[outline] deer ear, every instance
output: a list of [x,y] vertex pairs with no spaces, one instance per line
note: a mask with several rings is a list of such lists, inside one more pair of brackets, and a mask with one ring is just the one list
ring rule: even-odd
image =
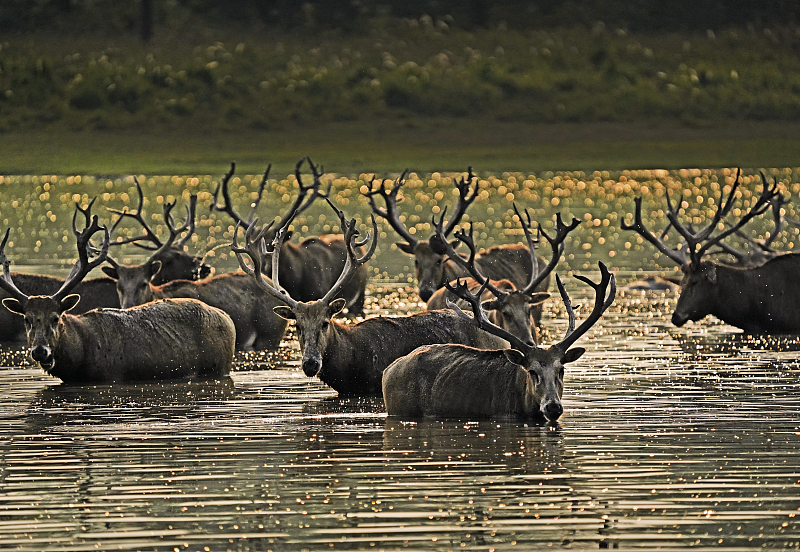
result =
[[67,312],[75,307],[79,303],[80,299],[80,295],[76,294],[72,294],[67,296],[61,300],[60,305],[61,313]]
[[25,314],[24,307],[22,303],[16,299],[10,297],[2,299],[2,302],[5,308],[12,312],[18,314],[23,315]]
[[497,300],[487,300],[489,301],[484,301],[481,305],[482,308],[486,311],[493,310],[497,310],[499,306]]
[[562,359],[562,363],[568,363],[573,362],[579,359],[585,352],[585,348],[580,347],[576,347],[568,350],[564,355]]
[[115,267],[109,266],[104,266],[102,267],[101,268],[102,272],[106,274],[109,277],[115,280],[119,280],[119,276],[117,271]]
[[504,349],[503,352],[507,360],[512,363],[519,365],[524,366],[525,361],[525,357],[523,353],[515,349]]
[[273,312],[282,318],[288,320],[294,320],[297,318],[294,314],[293,310],[285,305],[277,305],[271,308]]
[[332,316],[340,312],[346,305],[346,300],[343,298],[338,298],[333,300],[329,306],[328,310],[329,316],[333,317]]
[[550,294],[545,292],[532,293],[528,301],[529,304],[534,305],[540,304],[550,297]]
[[414,245],[406,242],[397,242],[396,245],[400,250],[407,254],[412,255],[414,250]]
[[156,260],[151,263],[150,264],[150,275],[149,280],[151,280],[158,274],[162,267],[162,265],[161,261],[157,260]]
[[278,305],[273,308],[273,312],[279,316],[287,320],[291,320],[296,319],[295,315],[292,309],[285,305]]

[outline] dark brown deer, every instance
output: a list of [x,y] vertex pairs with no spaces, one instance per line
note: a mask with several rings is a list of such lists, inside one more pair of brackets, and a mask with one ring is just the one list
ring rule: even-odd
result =
[[735,267],[703,259],[712,249],[751,220],[768,210],[777,194],[777,181],[772,186],[762,177],[762,192],[749,209],[736,223],[723,230],[719,230],[720,223],[733,209],[736,191],[741,183],[738,172],[727,198],[721,194],[717,209],[708,225],[697,232],[679,222],[679,213],[667,194],[667,217],[671,227],[675,229],[687,244],[686,248],[670,248],[664,241],[664,233],[658,238],[644,226],[641,212],[642,198],[635,198],[634,224],[621,223],[622,229],[635,231],[681,267],[683,274],[680,296],[672,318],[673,324],[680,327],[690,320],[697,321],[710,314],[731,325],[752,333],[800,333],[800,311],[794,307],[800,302],[800,287],[796,283],[800,267],[800,254],[779,255],[756,267]]
[[613,274],[600,262],[601,280],[598,284],[584,277],[577,277],[595,289],[594,309],[579,327],[575,328],[575,316],[569,298],[558,276],[556,280],[569,317],[568,329],[563,340],[546,349],[528,343],[490,322],[482,311],[480,293],[473,294],[462,284],[452,287],[452,291],[471,304],[475,317],[471,317],[451,302],[458,313],[483,329],[508,341],[512,348],[500,350],[486,350],[462,345],[446,344],[424,346],[397,360],[384,371],[382,383],[383,396],[388,415],[406,418],[502,418],[553,422],[561,416],[565,365],[579,359],[586,350],[579,347],[569,348],[595,324],[614,300],[616,290]]
[[[245,237],[245,247],[239,247],[235,233],[232,247],[243,269],[250,274],[266,293],[282,302],[275,310],[279,315],[295,321],[302,352],[302,368],[307,377],[317,376],[325,383],[343,395],[367,395],[380,393],[382,371],[394,360],[423,344],[451,342],[468,343],[487,348],[505,346],[505,341],[481,330],[472,324],[449,311],[429,311],[408,316],[370,318],[353,325],[345,325],[331,319],[345,306],[345,300],[337,297],[340,287],[374,254],[377,243],[377,224],[372,216],[373,237],[368,250],[360,257],[356,251],[370,241],[370,234],[361,242],[356,241],[359,234],[355,219],[347,221],[342,213],[331,204],[339,216],[347,252],[347,260],[340,276],[324,297],[315,301],[303,302],[295,299],[283,289],[279,276],[281,246],[286,226],[278,230],[268,253],[264,238],[270,226],[256,232],[255,222],[248,227]],[[271,282],[263,276],[262,269],[266,257],[271,257],[273,279]],[[246,262],[245,254],[251,259],[252,267]]]
[[220,309],[230,316],[236,328],[236,348],[240,350],[251,350],[274,349],[279,346],[288,324],[285,320],[273,312],[273,308],[280,303],[263,293],[251,277],[241,271],[219,275],[203,280],[177,280],[156,286],[152,281],[159,271],[160,263],[157,259],[164,250],[169,249],[176,236],[184,230],[188,223],[176,228],[171,212],[176,202],[169,202],[164,204],[164,217],[170,236],[149,260],[138,266],[124,267],[109,258],[111,265],[101,269],[111,278],[116,280],[117,290],[122,308],[129,308],[165,298],[192,298]]
[[[71,383],[105,383],[127,381],[200,377],[211,378],[226,376],[232,364],[235,330],[229,317],[221,311],[194,300],[178,300],[164,301],[129,310],[109,309],[94,310],[82,315],[74,315],[67,313],[79,303],[80,295],[69,294],[90,270],[105,261],[110,239],[108,228],[99,226],[96,216],[92,218],[89,209],[81,210],[86,215],[86,226],[79,233],[73,220],[73,231],[77,237],[79,257],[69,276],[54,294],[28,296],[14,284],[5,250],[10,232],[8,228],[0,246],[0,260],[3,270],[0,286],[12,296],[3,300],[4,307],[24,318],[30,355],[49,374]],[[91,236],[102,230],[106,236],[95,260],[89,260]]]
[[[155,252],[148,261],[153,262],[158,262],[159,268],[154,274],[152,284],[160,285],[173,280],[194,280],[206,278],[211,272],[211,267],[203,262],[202,258],[188,254],[184,251],[184,247],[195,231],[195,226],[197,198],[196,194],[191,194],[187,213],[186,224],[181,228],[187,232],[180,240],[174,242],[174,235],[170,244],[165,247],[163,242],[147,223],[143,214],[144,202],[144,195],[138,179],[134,178],[138,196],[138,205],[135,211],[130,211],[126,208],[120,210],[106,209],[118,216],[110,231],[113,239],[114,233],[124,220],[131,219],[142,227],[142,234],[118,239],[111,242],[111,247],[132,243],[141,248]],[[151,246],[146,245],[142,242],[151,242]]]
[[[393,184],[391,190],[387,190],[385,179],[375,189],[374,178],[370,190],[367,194],[373,212],[387,221],[391,226],[405,241],[396,244],[400,250],[414,257],[416,278],[417,278],[420,298],[427,302],[436,290],[443,287],[445,283],[468,276],[464,269],[446,257],[445,243],[434,234],[427,240],[418,240],[406,228],[402,222],[398,207],[398,194],[405,184],[406,170]],[[477,254],[476,263],[486,277],[496,280],[508,279],[519,288],[524,287],[530,279],[533,268],[527,243],[501,245],[482,250]],[[460,195],[455,210],[442,231],[446,239],[451,234],[478,194],[477,181],[470,194],[470,188],[475,179],[470,166],[467,176],[460,179],[455,185]],[[538,292],[546,292],[549,286],[549,278],[539,284]],[[377,204],[374,196],[382,196],[386,207],[382,209]],[[538,258],[538,270],[543,270],[546,260]]]
[[[556,235],[552,238],[539,226],[539,233],[545,236],[552,249],[552,257],[544,269],[539,273],[534,240],[531,233],[532,222],[529,213],[525,210],[526,222],[514,203],[514,209],[520,221],[525,235],[531,261],[530,265],[538,268],[531,271],[530,279],[524,287],[518,288],[510,279],[494,280],[487,279],[476,265],[476,249],[471,226],[469,233],[459,230],[453,235],[457,240],[466,244],[470,254],[466,260],[458,254],[453,246],[444,239],[441,218],[438,223],[434,220],[434,227],[441,243],[445,244],[447,254],[450,260],[462,267],[471,277],[464,283],[471,292],[484,285],[483,309],[489,312],[488,317],[492,323],[503,328],[528,343],[538,343],[538,334],[537,329],[541,320],[543,302],[549,297],[549,293],[536,292],[549,277],[564,252],[564,241],[569,233],[581,223],[578,219],[573,219],[570,225],[564,225],[559,212],[556,222]],[[453,295],[446,286],[436,291],[426,305],[429,310],[447,308],[447,300],[454,301],[463,308],[467,308],[467,304]]]
[[[329,234],[306,238],[298,244],[289,242],[293,232],[286,230],[281,247],[280,268],[286,292],[301,301],[312,301],[324,297],[342,272],[347,256],[342,236]],[[295,168],[295,174],[299,189],[297,198],[284,216],[273,228],[283,228],[287,223],[289,216],[295,217],[312,205],[316,198],[329,196],[331,185],[326,192],[320,192],[322,169],[314,165],[310,158],[306,157],[299,160]],[[237,224],[246,228],[251,225],[262,197],[271,167],[267,167],[259,187],[256,200],[252,204],[248,219],[243,218],[235,211],[229,190],[229,182],[235,171],[235,164],[231,163],[231,168],[214,191],[214,201],[210,210],[227,213]],[[368,266],[361,266],[341,288],[336,296],[345,298],[349,315],[359,315],[363,313],[368,275]],[[301,169],[306,160],[311,168],[313,182],[308,185],[303,183]],[[272,276],[272,264],[268,263],[263,267],[268,278]],[[265,235],[266,243],[271,243],[276,231],[272,230]],[[217,203],[221,194],[223,204]]]

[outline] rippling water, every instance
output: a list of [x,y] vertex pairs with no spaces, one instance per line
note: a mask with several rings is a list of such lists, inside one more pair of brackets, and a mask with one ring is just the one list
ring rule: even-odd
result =
[[[729,550],[794,549],[800,547],[800,339],[793,337],[748,337],[712,320],[677,330],[669,322],[674,295],[634,293],[620,296],[595,329],[580,342],[589,352],[567,370],[564,415],[557,425],[539,427],[507,422],[433,421],[406,422],[386,418],[380,398],[343,399],[299,369],[296,340],[291,339],[276,353],[240,353],[232,378],[222,382],[68,387],[26,363],[20,345],[3,345],[0,376],[0,548],[18,550],[376,550],[702,549]],[[556,340],[566,326],[551,300],[546,339]],[[390,287],[372,290],[375,296],[398,292]],[[576,288],[571,290],[577,303],[587,295]],[[372,299],[371,312],[381,310]]]

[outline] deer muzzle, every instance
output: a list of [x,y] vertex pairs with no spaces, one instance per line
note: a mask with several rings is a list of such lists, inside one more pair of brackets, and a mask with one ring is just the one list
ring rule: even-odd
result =
[[47,369],[53,367],[54,361],[52,351],[49,347],[42,345],[37,345],[31,349],[30,353],[33,360],[41,364],[43,368]]
[[322,367],[322,361],[321,357],[313,356],[308,357],[304,357],[302,361],[302,368],[304,373],[309,377],[313,377],[318,374]]
[[561,416],[563,412],[563,408],[561,403],[556,401],[550,401],[542,405],[541,411],[548,421],[554,422]]
[[689,317],[676,311],[673,314],[671,318],[672,323],[677,327],[683,326],[689,319]]

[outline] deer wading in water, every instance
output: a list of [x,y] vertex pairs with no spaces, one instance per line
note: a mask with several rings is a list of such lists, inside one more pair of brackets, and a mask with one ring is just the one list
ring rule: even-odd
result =
[[[8,228],[0,246],[0,262],[4,266],[0,286],[11,296],[3,299],[3,306],[24,318],[30,355],[46,372],[69,383],[98,383],[185,378],[217,378],[227,376],[233,361],[235,330],[230,317],[220,310],[191,299],[161,301],[132,309],[97,309],[78,315],[68,314],[80,301],[80,295],[68,294],[90,270],[106,260],[110,238],[107,227],[100,227],[96,217],[91,217],[89,208],[81,210],[87,219],[83,231],[78,231],[73,216],[73,228],[78,244],[78,259],[71,272],[60,288],[50,295],[26,295],[14,284],[5,250],[9,235]],[[105,235],[99,254],[94,260],[89,261],[90,239],[102,229]]]
[[800,311],[796,307],[800,302],[800,284],[797,277],[800,272],[800,254],[778,255],[755,267],[731,266],[702,258],[724,239],[736,232],[755,217],[767,211],[778,193],[776,181],[770,186],[762,175],[762,191],[738,221],[723,230],[718,229],[722,221],[732,210],[741,179],[738,173],[727,197],[722,194],[711,220],[707,226],[696,231],[680,222],[678,210],[667,195],[667,216],[669,223],[688,245],[684,248],[670,248],[663,239],[666,232],[657,237],[644,226],[641,212],[642,198],[635,198],[634,224],[621,223],[622,229],[635,231],[681,267],[683,274],[678,302],[672,316],[672,323],[679,327],[690,321],[697,321],[710,314],[726,323],[752,333],[800,333]]
[[[514,209],[522,225],[525,234],[532,265],[536,268],[531,272],[530,279],[524,287],[518,288],[510,279],[490,280],[483,275],[475,263],[476,249],[471,225],[468,233],[462,230],[456,231],[454,237],[460,242],[465,243],[469,250],[469,255],[466,259],[460,256],[452,245],[444,239],[442,225],[443,215],[438,222],[434,219],[434,225],[439,241],[445,245],[447,255],[451,261],[460,266],[472,277],[463,282],[471,292],[483,286],[482,308],[488,312],[488,318],[492,323],[505,329],[526,342],[538,343],[538,327],[541,317],[543,302],[549,297],[549,293],[535,291],[550,275],[564,252],[564,241],[569,233],[579,225],[579,221],[575,218],[570,225],[565,225],[559,213],[556,218],[556,235],[552,238],[539,227],[539,233],[545,237],[552,247],[552,256],[546,267],[539,273],[538,262],[534,265],[536,257],[535,243],[530,230],[533,222],[525,209],[526,221],[514,204]],[[431,297],[427,304],[429,310],[447,308],[447,301],[454,301],[462,308],[468,308],[468,303],[456,295],[446,286],[437,290]]]
[[[377,245],[377,224],[372,216],[372,240],[364,256],[358,256],[357,249],[370,243],[370,234],[361,242],[356,241],[359,234],[355,219],[350,221],[328,201],[338,214],[347,250],[347,261],[338,279],[322,299],[304,302],[296,300],[282,288],[280,280],[280,246],[286,226],[278,230],[269,250],[264,239],[270,227],[266,226],[259,231],[255,227],[255,221],[247,228],[244,247],[240,247],[237,240],[238,228],[232,246],[242,268],[249,273],[266,293],[282,302],[275,310],[279,315],[295,321],[302,352],[302,369],[307,376],[316,377],[343,395],[371,395],[381,393],[381,377],[384,369],[393,361],[421,345],[433,343],[467,343],[486,348],[506,346],[506,341],[486,332],[450,311],[429,311],[411,315],[394,317],[382,316],[367,319],[351,325],[342,324],[331,318],[345,306],[345,299],[336,297],[341,287],[374,253]],[[272,264],[272,282],[262,276],[262,265],[268,257]],[[246,261],[245,256],[250,258],[252,266]]]
[[250,276],[241,271],[213,276],[204,280],[175,280],[158,286],[153,283],[161,268],[159,257],[162,251],[169,249],[174,239],[188,224],[176,229],[171,212],[176,202],[164,203],[164,218],[170,236],[147,261],[137,266],[123,266],[108,257],[111,266],[102,267],[102,271],[116,282],[121,308],[129,308],[161,299],[192,298],[220,309],[229,315],[236,329],[236,348],[240,350],[253,350],[274,349],[279,346],[288,322],[273,312],[273,307],[281,303],[264,293]]
[[[467,175],[455,183],[459,196],[454,212],[442,230],[444,240],[434,233],[428,240],[418,240],[405,226],[398,207],[398,194],[406,182],[407,170],[394,182],[391,190],[387,190],[384,180],[375,188],[374,179],[367,194],[373,213],[385,219],[389,224],[405,241],[396,244],[401,251],[414,257],[415,269],[420,298],[427,302],[436,290],[456,279],[470,276],[464,269],[446,256],[445,242],[478,195],[478,183],[470,168]],[[517,288],[524,288],[529,281],[533,270],[528,244],[517,243],[495,246],[479,251],[475,258],[475,263],[485,277],[495,280],[509,279]],[[550,282],[548,276],[537,285],[536,292],[547,292]],[[386,208],[379,208],[374,196],[382,197]],[[538,271],[543,271],[546,264],[544,259],[538,258]],[[541,313],[540,307],[533,311],[538,324]],[[470,193],[474,181],[475,185]]]
[[[144,231],[142,235],[126,238],[111,242],[110,247],[131,243],[144,248],[150,248],[142,242],[152,242],[157,251],[151,259],[160,263],[161,267],[153,281],[156,286],[173,280],[186,279],[192,280],[206,277],[210,273],[211,267],[205,264],[199,257],[191,255],[183,251],[184,244],[189,240],[195,229],[195,214],[196,196],[192,195],[189,210],[189,222],[187,234],[174,246],[162,249],[163,243],[145,221],[143,210],[144,198],[141,187],[137,180],[136,184],[139,197],[139,206],[135,212],[122,211],[111,209],[107,210],[120,215],[110,231],[112,238],[115,229],[123,219],[132,218],[142,225]],[[115,281],[107,277],[85,278],[72,290],[83,298],[70,312],[74,314],[81,314],[96,308],[119,308],[120,304]],[[12,276],[16,286],[27,295],[49,295],[54,293],[65,283],[63,278],[44,275],[19,273],[14,272]],[[25,329],[23,319],[15,314],[5,309],[0,309],[0,340],[24,339]],[[0,300],[9,296],[4,290],[0,290]]]
[[[308,237],[297,243],[291,243],[292,231],[285,230],[280,255],[280,270],[285,291],[299,301],[313,301],[325,296],[343,270],[348,255],[342,235],[330,234]],[[331,183],[325,192],[320,191],[323,169],[316,166],[310,158],[306,157],[299,160],[295,168],[295,175],[299,189],[297,198],[282,218],[273,228],[283,228],[289,224],[288,216],[295,217],[310,207],[317,198],[329,196]],[[246,220],[235,211],[229,189],[229,183],[236,167],[232,163],[231,168],[214,191],[214,201],[210,210],[227,213],[237,224],[247,228],[252,224],[266,185],[271,166],[267,167],[259,187],[256,199],[252,203],[249,215]],[[368,278],[368,266],[359,267],[351,276],[349,280],[340,286],[336,296],[346,299],[346,307],[350,315],[362,315]],[[308,185],[304,184],[301,172],[302,165],[307,161],[311,169],[314,182]],[[262,267],[268,277],[272,276],[272,263],[267,263]],[[270,230],[264,235],[268,244],[274,239],[275,230]],[[221,194],[223,203],[219,204],[218,199]]]
[[470,317],[454,303],[450,303],[459,314],[483,329],[508,341],[512,347],[500,350],[487,350],[458,344],[443,344],[423,346],[393,362],[384,372],[382,382],[383,395],[388,415],[403,418],[420,418],[424,417],[473,419],[484,418],[532,420],[540,422],[557,420],[563,412],[562,399],[565,365],[579,359],[586,350],[571,346],[592,327],[614,300],[616,289],[613,274],[600,262],[601,280],[598,284],[584,277],[577,277],[595,289],[595,305],[589,316],[576,329],[574,312],[569,298],[560,279],[556,280],[569,317],[568,329],[563,340],[547,349],[522,340],[490,322],[481,308],[481,294],[485,284],[473,295],[465,285],[450,286],[453,293],[470,303],[475,316]]

